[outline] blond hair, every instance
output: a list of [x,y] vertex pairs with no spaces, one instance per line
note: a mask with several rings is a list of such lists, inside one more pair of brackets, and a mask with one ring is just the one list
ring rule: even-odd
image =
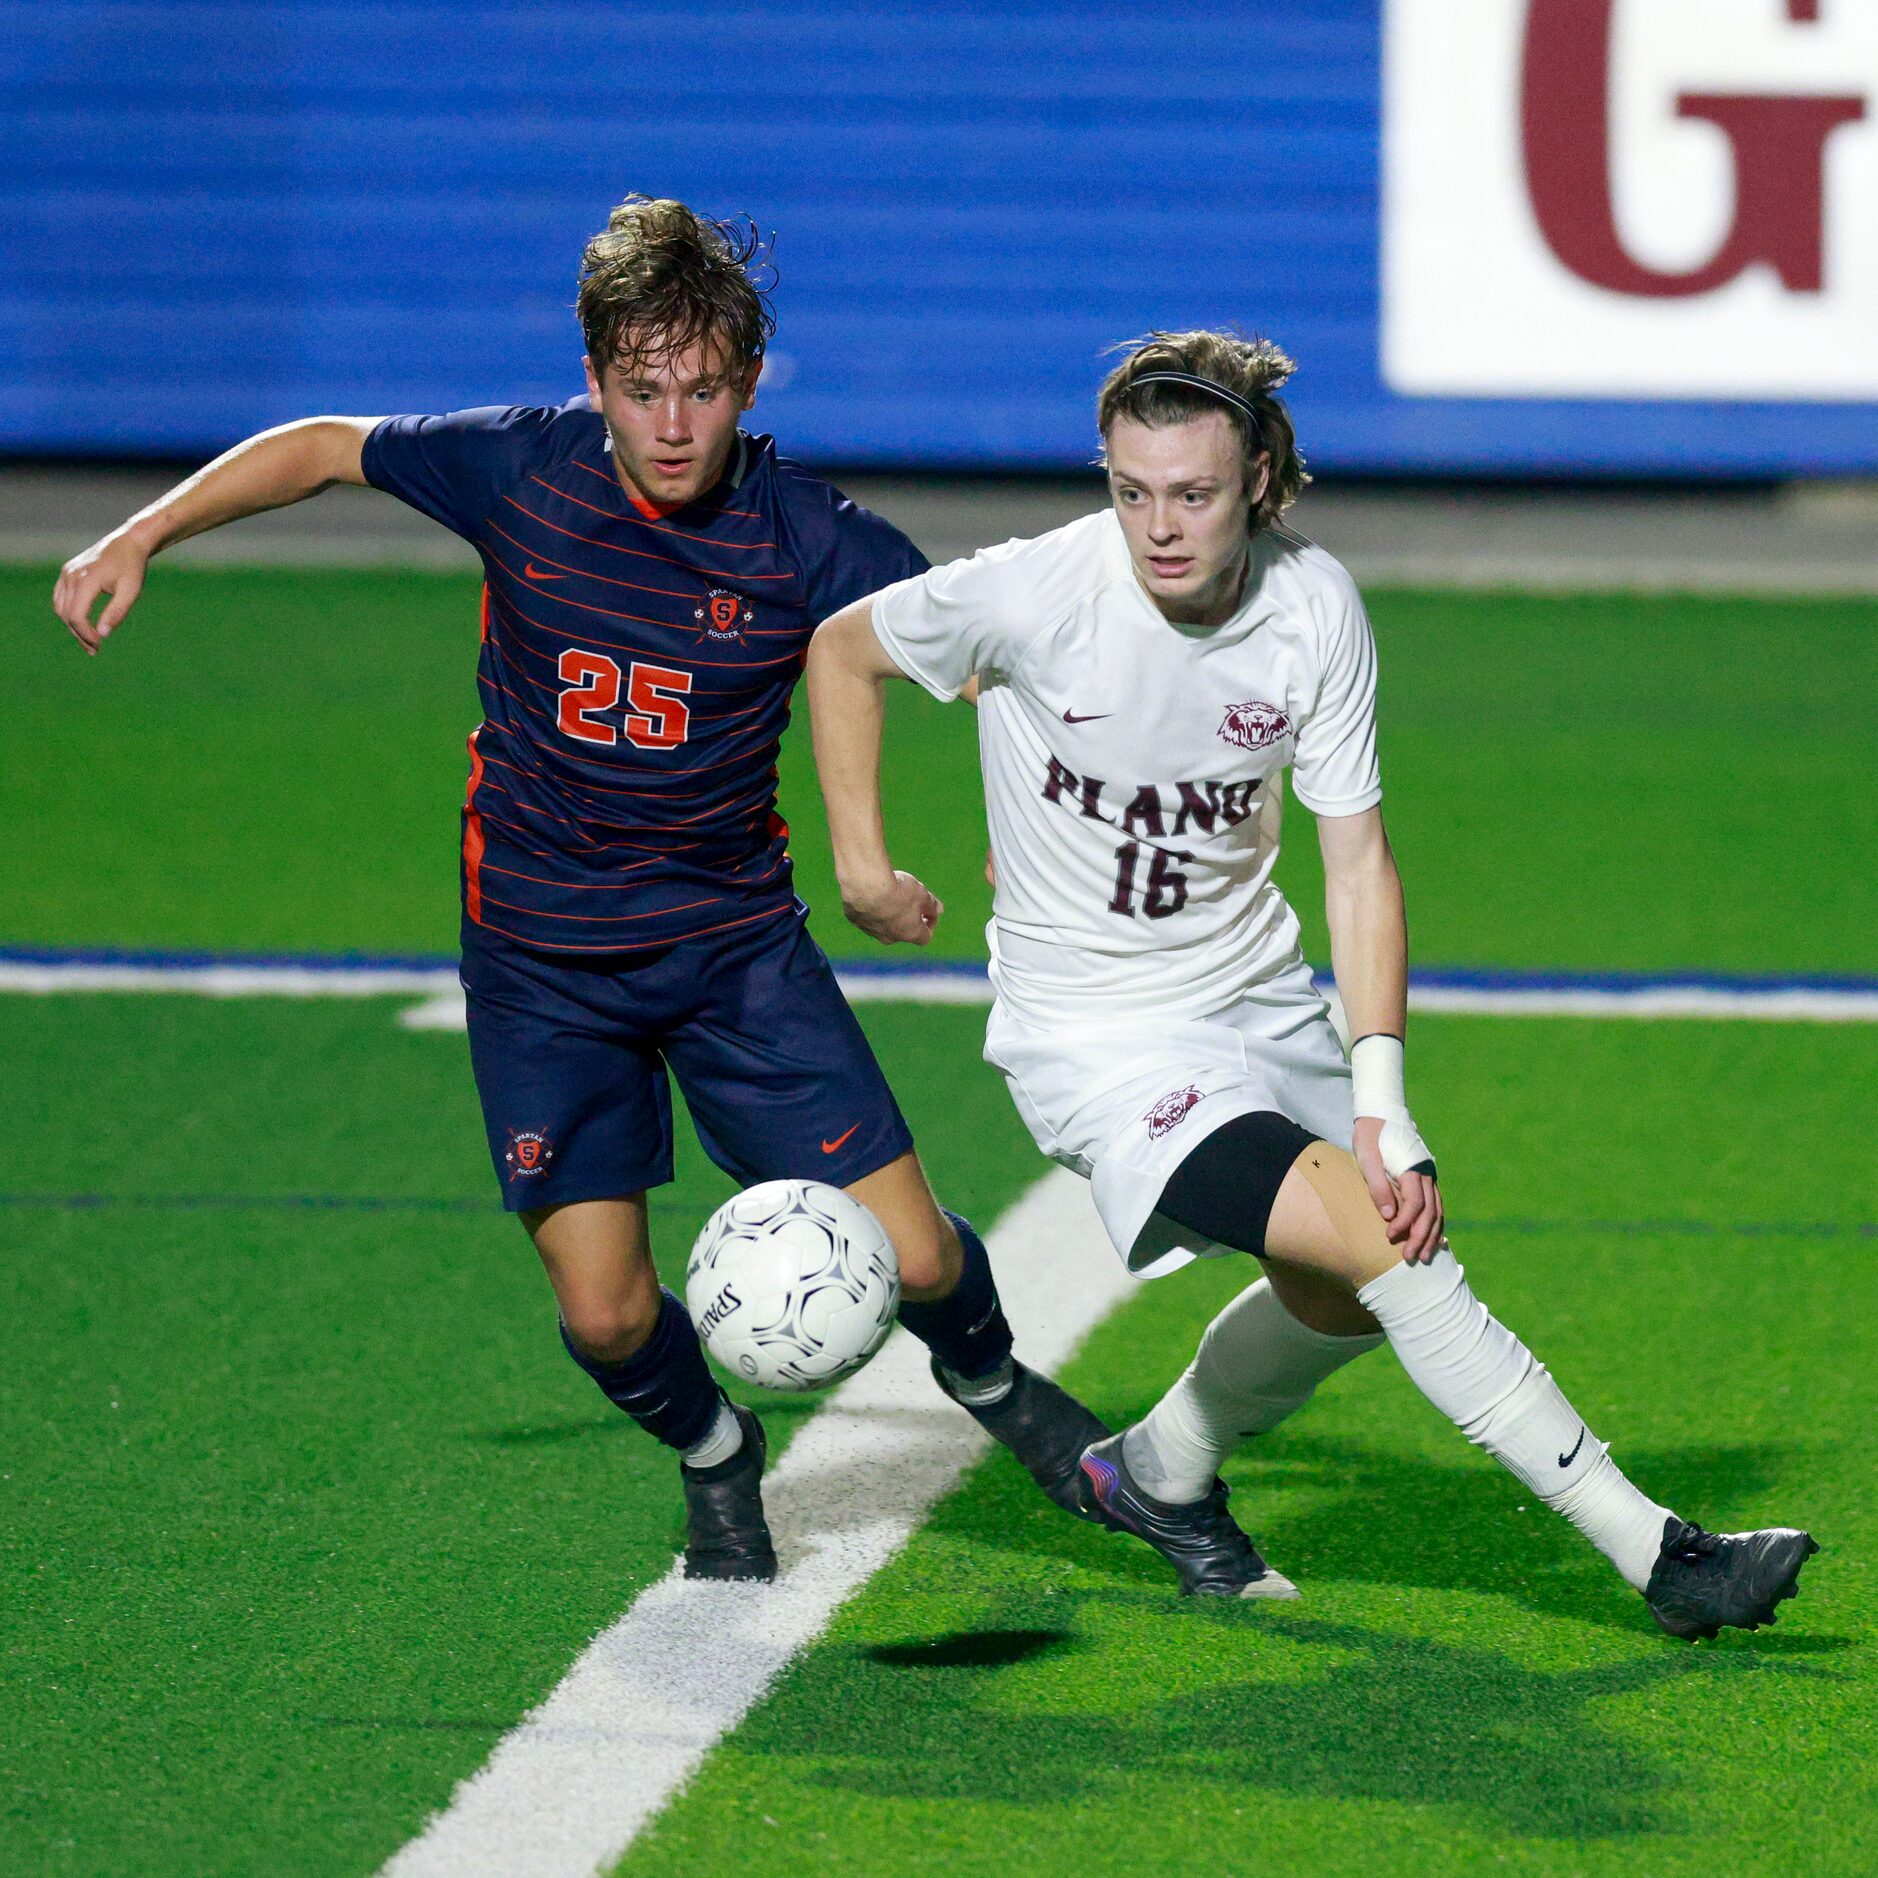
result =
[[[1202,329],[1188,332],[1155,331],[1115,349],[1126,355],[1104,381],[1098,397],[1098,424],[1105,446],[1114,422],[1124,418],[1152,427],[1185,424],[1214,411],[1225,415],[1240,440],[1249,490],[1254,484],[1260,457],[1270,459],[1264,491],[1250,509],[1249,532],[1255,533],[1278,520],[1310,479],[1297,445],[1289,412],[1274,392],[1294,373],[1294,363],[1273,341]],[[1139,383],[1145,375],[1175,371],[1219,385],[1251,410],[1199,387],[1169,382]]]

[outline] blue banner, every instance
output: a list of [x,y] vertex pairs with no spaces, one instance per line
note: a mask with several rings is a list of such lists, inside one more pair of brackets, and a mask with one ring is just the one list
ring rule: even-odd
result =
[[[1864,390],[1859,297],[1878,274],[1878,212],[1866,212],[1878,87],[1858,33],[1806,0],[1712,0],[1709,40],[1755,13],[1786,35],[1767,56],[1743,23],[1741,59],[1793,67],[1774,89],[1838,100],[1779,119],[1793,230],[1749,226],[1762,130],[1713,98],[1759,82],[1718,68],[1711,43],[1677,76],[1683,0],[1630,0],[1623,32],[1570,36],[1613,0],[1572,0],[1573,22],[1491,0],[1493,59],[1429,57],[1413,0],[1268,0],[1256,8],[1074,4],[698,7],[33,3],[0,7],[0,450],[195,454],[289,417],[560,400],[581,388],[573,297],[580,244],[625,193],[667,194],[774,229],[779,332],[755,421],[820,464],[1060,468],[1088,462],[1105,349],[1149,328],[1225,324],[1272,335],[1300,361],[1291,397],[1307,456],[1338,473],[1760,475],[1878,470],[1878,356]],[[1583,135],[1584,100],[1552,110],[1561,69],[1610,47],[1613,121]],[[1741,379],[1739,330],[1767,332],[1767,374]],[[1571,220],[1580,190],[1611,190],[1605,221]],[[1483,0],[1428,0],[1464,29]],[[1646,198],[1687,172],[1688,208]]]

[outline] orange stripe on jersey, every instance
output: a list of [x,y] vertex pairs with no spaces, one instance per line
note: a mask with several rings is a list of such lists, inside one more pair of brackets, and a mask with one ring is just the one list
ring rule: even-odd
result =
[[[486,874],[495,874],[570,891],[614,891],[637,890],[640,884],[621,879],[603,882],[576,882],[545,876],[536,876],[501,867],[485,860],[482,871]],[[660,864],[670,857],[662,854],[643,861],[629,863],[619,866],[616,871],[622,875]],[[543,858],[557,858],[551,855]]]
[[[708,579],[735,579],[741,582],[761,580],[790,580],[796,577],[790,572],[756,574],[693,567],[690,563],[642,549],[609,542],[568,529],[529,509],[506,493],[501,500],[539,524],[571,539],[611,552],[615,552],[672,566]],[[597,514],[607,513],[588,504],[579,504]],[[553,488],[532,475],[530,479],[542,487]],[[578,502],[577,498],[566,496],[568,500]]]
[[523,551],[526,565],[535,562],[583,578],[636,591],[677,598],[687,602],[696,602],[695,590],[662,589],[595,573],[570,563],[557,560],[538,549],[532,549],[496,524],[492,516],[486,525],[511,545]]
[[[622,945],[573,945],[558,941],[550,946],[542,946],[544,950],[578,952],[613,952],[674,944],[737,928],[793,910],[793,901],[786,900],[775,907],[747,917],[675,935],[663,935],[634,944]],[[526,944],[543,945],[540,937],[519,934],[484,920],[485,929]]]
[[[596,470],[586,463],[573,461],[571,467],[581,470],[601,481],[619,487],[617,477]],[[719,509],[712,512],[718,515],[741,519],[762,520],[767,519],[754,512]],[[681,504],[668,508],[667,512],[675,512],[675,508],[685,506]]]
[[481,873],[485,844],[481,815],[475,809],[475,797],[483,776],[483,760],[477,746],[480,727],[468,739],[471,767],[466,793],[463,850],[465,873],[465,909],[472,922],[482,924]]
[[[555,603],[608,617],[659,626],[666,629],[697,633],[697,627],[669,620],[610,609],[572,600],[558,594],[543,594],[544,598],[552,599]],[[486,546],[483,550],[489,561],[506,573],[520,591],[540,592],[492,548]],[[505,595],[502,602],[535,625],[545,624],[528,615],[517,605],[513,597]]]
[[[566,627],[550,624],[527,613],[512,596],[504,595],[502,602],[514,615],[546,633],[617,654],[624,650],[630,657],[631,649],[621,647],[617,641],[598,641],[573,632]],[[792,664],[801,665],[807,659],[806,651],[760,661],[725,661],[699,659],[683,653],[688,665],[712,668],[755,672]],[[697,633],[695,627],[600,607],[553,594],[553,603],[610,618],[657,625],[667,630]],[[489,558],[514,580],[516,575],[490,550]]]
[[621,488],[629,503],[643,517],[652,521],[658,521],[684,507],[685,503],[660,504],[646,497],[635,489],[616,484]]
[[487,643],[490,622],[491,598],[487,581],[484,581],[481,592],[479,632],[479,646]]
[[[746,552],[774,549],[777,544],[771,541],[744,544],[718,541],[714,537],[677,530],[649,520],[646,524],[659,532],[673,535],[680,539],[701,542],[724,550]],[[575,505],[604,516],[608,512],[537,476],[531,474],[529,479]]]
[[622,915],[581,915],[547,912],[540,909],[501,901],[491,896],[489,903],[513,911],[521,912],[533,918],[590,923],[621,924],[639,920],[665,917],[680,912],[721,903],[721,895],[672,907],[656,909],[645,913]]

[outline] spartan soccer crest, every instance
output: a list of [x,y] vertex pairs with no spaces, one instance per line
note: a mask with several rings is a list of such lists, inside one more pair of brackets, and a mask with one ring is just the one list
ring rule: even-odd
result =
[[545,1173],[554,1155],[554,1150],[545,1132],[538,1130],[509,1131],[509,1143],[504,1159],[509,1169],[509,1179],[525,1178]]
[[753,620],[753,612],[743,597],[725,589],[712,589],[694,610],[694,618],[703,626],[706,638],[718,640],[739,640],[743,629]]
[[1217,733],[1224,741],[1254,751],[1268,747],[1293,734],[1293,726],[1286,713],[1274,705],[1261,701],[1254,700],[1229,706]]

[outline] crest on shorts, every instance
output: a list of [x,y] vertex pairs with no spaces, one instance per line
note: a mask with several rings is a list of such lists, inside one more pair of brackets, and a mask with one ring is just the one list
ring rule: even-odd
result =
[[694,611],[694,618],[703,626],[706,638],[718,640],[739,640],[743,629],[753,620],[753,613],[746,600],[740,595],[725,589],[711,589]]
[[1229,706],[1217,733],[1224,741],[1254,751],[1268,747],[1293,734],[1293,726],[1287,714],[1274,705],[1257,699]]
[[540,1130],[510,1131],[508,1147],[504,1157],[511,1180],[539,1175],[545,1172],[554,1155],[554,1149],[546,1133]]
[[1158,1139],[1180,1124],[1203,1099],[1203,1093],[1197,1086],[1190,1085],[1160,1098],[1146,1116],[1151,1139]]

